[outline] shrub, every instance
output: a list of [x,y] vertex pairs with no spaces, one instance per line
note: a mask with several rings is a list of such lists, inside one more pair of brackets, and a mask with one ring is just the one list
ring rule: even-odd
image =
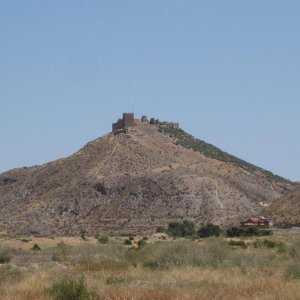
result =
[[133,241],[134,240],[134,236],[129,236],[129,240]]
[[232,240],[227,243],[231,246],[237,246],[242,248],[245,249],[247,248],[247,246],[245,242],[240,240],[239,241],[233,240]]
[[138,245],[140,248],[145,246],[147,243],[145,239],[142,239],[138,241]]
[[160,262],[153,260],[152,260],[145,262],[143,265],[143,266],[152,270],[168,269],[168,266],[164,265],[165,264],[160,264]]
[[128,237],[128,239],[125,239],[124,242],[125,245],[132,245],[132,239],[131,241]]
[[70,246],[68,246],[63,242],[61,242],[57,244],[56,248],[54,248],[52,256],[52,259],[55,261],[66,261],[70,251]]
[[241,227],[236,227],[234,226],[232,227],[228,229],[227,228],[226,235],[229,237],[237,237],[241,236],[241,232],[242,233]]
[[294,262],[289,264],[288,264],[285,269],[285,274],[286,278],[293,280],[300,280],[300,263],[295,264]]
[[265,229],[261,229],[258,231],[258,235],[261,236],[269,236],[273,234],[274,233],[270,230]]
[[101,235],[103,236],[98,236],[97,240],[98,240],[99,243],[103,244],[107,244],[109,241],[109,237],[106,235]]
[[70,278],[66,278],[61,281],[57,282],[54,282],[51,287],[46,290],[47,293],[55,299],[58,300],[81,300],[90,299],[90,296],[83,278],[79,280],[75,280]]
[[201,227],[198,231],[197,234],[200,236],[198,237],[204,238],[212,236],[219,236],[221,232],[221,231],[220,227],[218,225],[214,225],[210,223],[206,225]]
[[168,233],[173,236],[176,237],[190,237],[194,235],[195,233],[195,227],[193,222],[186,220],[185,219],[182,223],[180,222],[170,222],[168,228]]
[[253,244],[254,247],[257,248],[263,247],[268,248],[273,248],[278,247],[279,249],[283,249],[281,248],[285,245],[283,243],[279,242],[278,243],[267,239],[263,239],[265,240],[256,240]]
[[156,229],[156,233],[165,233],[166,231],[167,230],[163,227],[162,226],[158,226]]
[[86,235],[86,230],[82,228],[80,230],[80,236],[85,242],[87,240]]
[[35,243],[32,247],[31,250],[36,251],[40,251],[41,249],[39,245]]
[[227,236],[230,237],[240,237],[259,236],[263,236],[272,235],[272,231],[270,230],[264,229],[260,229],[257,227],[239,227],[233,226],[235,227],[228,228],[226,232]]
[[125,280],[125,279],[120,277],[116,277],[110,276],[112,277],[108,277],[106,280],[106,284],[110,285],[115,284],[123,283]]
[[300,272],[299,267],[297,271],[298,272],[295,272],[290,275],[290,279],[295,280],[300,280]]
[[30,241],[31,241],[31,239],[21,238],[20,241],[26,243]]
[[6,263],[10,261],[11,259],[11,257],[10,250],[6,248],[2,248],[1,250],[0,248],[0,264]]

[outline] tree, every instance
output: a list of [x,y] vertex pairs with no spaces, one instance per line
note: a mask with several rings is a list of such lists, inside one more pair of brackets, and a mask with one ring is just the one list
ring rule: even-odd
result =
[[174,236],[177,237],[187,237],[191,236],[195,234],[195,227],[193,222],[186,220],[185,219],[182,223],[180,222],[170,222],[167,230],[169,234]]
[[199,237],[203,238],[211,236],[219,236],[221,232],[221,230],[219,226],[210,223],[206,225],[201,227],[200,228],[197,233],[199,236]]
[[264,229],[260,229],[257,227],[235,227],[235,226],[227,229],[226,233],[228,237],[241,237],[256,236],[260,236],[271,235],[272,233],[272,231]]

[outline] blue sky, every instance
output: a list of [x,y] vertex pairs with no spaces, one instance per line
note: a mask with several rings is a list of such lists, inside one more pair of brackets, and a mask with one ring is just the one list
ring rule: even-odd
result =
[[154,116],[163,120],[178,121],[182,128],[199,138],[211,143],[232,154],[293,180],[300,180],[300,26],[300,2],[287,0],[217,1],[135,0],[104,1],[28,0],[0,0],[0,172],[17,167],[36,165],[72,154],[87,142],[110,131],[111,125],[124,111],[131,111],[133,106],[136,115]]

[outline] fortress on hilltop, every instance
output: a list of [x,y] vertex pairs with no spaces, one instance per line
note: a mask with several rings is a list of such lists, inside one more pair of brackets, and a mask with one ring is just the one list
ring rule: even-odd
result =
[[179,123],[170,122],[166,122],[166,121],[161,122],[157,119],[153,118],[151,118],[149,122],[148,118],[145,115],[140,118],[142,119],[135,119],[134,117],[134,113],[123,113],[123,118],[118,120],[117,122],[112,124],[112,129],[113,133],[117,134],[120,133],[127,133],[129,127],[133,127],[141,123],[153,125],[166,126],[170,126],[174,127],[179,128]]

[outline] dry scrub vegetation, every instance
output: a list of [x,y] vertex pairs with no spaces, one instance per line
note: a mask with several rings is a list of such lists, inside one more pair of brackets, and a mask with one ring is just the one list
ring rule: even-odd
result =
[[[4,248],[8,243],[0,242],[0,291],[1,299],[19,300],[44,299],[73,299],[116,299],[158,299],[231,299],[300,299],[300,238],[290,239],[283,244],[276,241],[275,237],[267,238],[269,242],[265,242],[265,238],[244,240],[244,244],[240,242],[229,243],[226,239],[221,237],[194,241],[183,239],[160,241],[154,242],[150,240],[141,244],[139,249],[135,240],[134,246],[126,246],[122,239],[111,239],[102,243],[92,239],[85,241],[76,241],[57,239],[53,239],[51,243],[36,239],[32,241],[27,240],[15,242],[15,245],[25,244],[26,248],[18,247]],[[42,250],[32,247],[36,242]],[[10,239],[10,246],[14,244]]]

